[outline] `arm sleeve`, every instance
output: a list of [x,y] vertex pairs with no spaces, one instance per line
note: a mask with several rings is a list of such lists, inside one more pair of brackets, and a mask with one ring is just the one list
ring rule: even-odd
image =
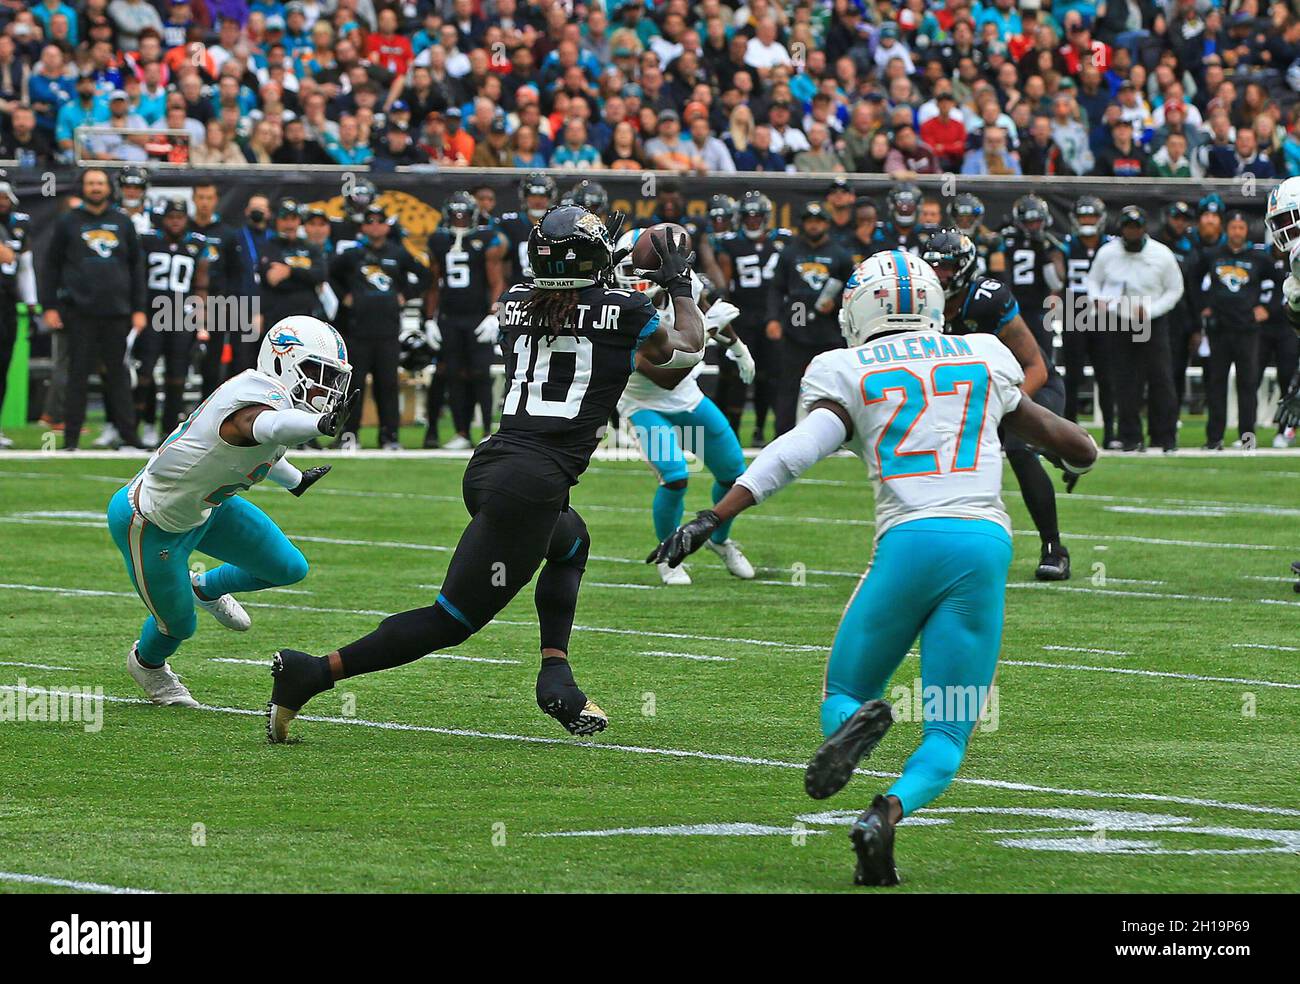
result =
[[45,309],[58,309],[58,295],[62,277],[62,272],[67,245],[66,216],[56,222],[46,254],[43,279],[44,293],[42,304]]
[[127,255],[132,288],[132,311],[145,312],[147,308],[146,279],[145,261],[138,235],[130,219],[125,219],[124,226],[128,247]]
[[1153,318],[1161,317],[1170,312],[1182,297],[1184,288],[1182,274],[1171,252],[1163,251],[1161,261],[1161,293],[1152,303],[1150,313]]
[[1103,246],[1097,254],[1087,276],[1087,292],[1090,300],[1109,300],[1113,299],[1105,294],[1103,290],[1105,282],[1103,278],[1108,264],[1109,255]]
[[795,480],[810,467],[836,451],[847,437],[843,422],[834,412],[823,407],[814,410],[800,424],[765,447],[746,471],[735,482],[750,491],[757,504]]
[[301,482],[303,477],[302,473],[297,467],[290,463],[287,457],[282,457],[273,465],[268,474],[268,478],[276,484],[286,489],[296,488]]
[[254,440],[263,445],[297,446],[322,435],[318,425],[320,415],[296,409],[264,411],[256,417],[253,424],[252,433]]

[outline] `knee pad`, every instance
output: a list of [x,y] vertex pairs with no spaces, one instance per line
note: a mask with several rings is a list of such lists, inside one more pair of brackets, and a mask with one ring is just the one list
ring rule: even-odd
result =
[[590,536],[586,525],[579,515],[573,514],[573,518],[577,522],[570,522],[565,530],[566,536],[571,532],[574,539],[571,544],[560,544],[559,549],[563,550],[555,559],[548,558],[549,562],[564,564],[584,570],[589,555],[590,545]]

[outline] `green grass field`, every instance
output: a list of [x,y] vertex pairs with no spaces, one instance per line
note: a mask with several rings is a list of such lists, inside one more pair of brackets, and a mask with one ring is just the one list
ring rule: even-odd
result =
[[[450,654],[342,685],[312,702],[297,745],[268,747],[261,714],[271,682],[264,661],[282,644],[323,653],[370,630],[382,614],[430,603],[465,519],[458,492],[464,460],[333,457],[334,472],[301,501],[263,486],[249,493],[305,550],[313,569],[293,590],[244,597],[255,622],[249,634],[227,633],[201,611],[198,634],[172,659],[205,710],[165,709],[143,704],[122,663],[144,613],[100,518],[110,494],[141,465],[137,458],[0,457],[0,702],[26,688],[103,687],[102,731],[73,722],[0,722],[0,891],[65,891],[56,881],[164,891],[834,891],[850,889],[852,858],[843,823],[890,780],[866,773],[823,804],[804,796],[801,767],[820,741],[817,713],[825,650],[871,547],[871,494],[860,463],[836,458],[737,524],[735,535],[761,570],[759,584],[734,581],[711,555],[695,559],[693,588],[665,589],[641,559],[651,545],[651,474],[639,463],[597,461],[572,496],[594,535],[571,653],[581,684],[611,714],[611,728],[593,740],[569,739],[533,702],[537,635],[530,591],[522,593],[496,622]],[[1017,493],[1006,495],[1017,531],[995,727],[976,734],[956,784],[899,831],[897,854],[906,892],[1291,892],[1300,880],[1300,632],[1300,601],[1285,575],[1300,549],[1293,498],[1300,457],[1107,457],[1059,507],[1076,574],[1065,587],[1033,583],[1038,546]],[[894,775],[919,741],[920,724],[901,720],[867,766]],[[911,688],[920,664],[909,656],[893,685]],[[708,482],[695,482],[687,509],[704,506]]]

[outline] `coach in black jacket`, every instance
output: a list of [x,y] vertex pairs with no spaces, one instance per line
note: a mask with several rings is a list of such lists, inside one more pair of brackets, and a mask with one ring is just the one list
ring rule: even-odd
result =
[[202,327],[206,338],[202,367],[202,397],[206,399],[224,380],[222,356],[227,340],[238,341],[232,334],[243,329],[243,319],[234,315],[243,299],[239,297],[241,274],[240,244],[235,230],[223,223],[216,209],[219,203],[219,193],[215,182],[203,180],[193,187],[194,212],[189,225],[190,230],[202,236],[207,245],[206,257],[208,264],[208,296],[211,302],[206,310],[215,316]]
[[267,242],[261,253],[258,268],[261,290],[260,308],[263,334],[284,317],[300,315],[322,318],[324,314],[318,290],[327,278],[329,268],[321,247],[299,236],[303,211],[295,199],[283,199],[277,207],[275,221],[275,236]]
[[124,362],[128,334],[145,327],[145,268],[137,235],[130,217],[110,204],[110,184],[107,172],[94,167],[82,173],[81,204],[57,219],[45,257],[42,299],[48,328],[66,331],[69,356],[65,418],[65,450],[77,449],[86,412],[88,376],[100,362],[106,406],[126,445],[140,447],[128,374]]

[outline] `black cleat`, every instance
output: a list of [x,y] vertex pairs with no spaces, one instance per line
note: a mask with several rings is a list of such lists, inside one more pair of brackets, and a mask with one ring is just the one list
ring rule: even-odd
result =
[[826,739],[808,764],[805,775],[805,790],[812,799],[825,799],[842,789],[847,784],[859,762],[868,757],[884,736],[893,722],[891,705],[883,700],[873,700],[865,703],[830,736]]
[[281,743],[288,740],[289,723],[295,718],[303,706],[315,695],[333,687],[333,681],[329,674],[328,667],[322,659],[303,652],[289,649],[281,649],[274,654],[272,662],[273,688],[271,698],[267,705],[267,738],[270,743]]
[[[1292,572],[1300,578],[1300,560],[1292,563],[1291,568]],[[1293,589],[1296,593],[1300,593],[1300,579],[1293,585]]]
[[890,804],[885,796],[877,795],[872,802],[872,806],[855,820],[850,831],[850,838],[857,857],[854,884],[860,886],[888,887],[899,885],[900,879],[893,859],[894,826],[890,819]]
[[1044,544],[1040,558],[1040,563],[1035,572],[1036,579],[1040,581],[1064,581],[1070,579],[1070,560],[1068,550],[1058,541],[1052,541]]
[[608,725],[608,716],[601,708],[588,698],[575,682],[568,661],[557,658],[549,658],[544,661],[538,676],[536,691],[537,704],[543,712],[557,720],[571,734],[577,736],[589,736],[603,731]]

